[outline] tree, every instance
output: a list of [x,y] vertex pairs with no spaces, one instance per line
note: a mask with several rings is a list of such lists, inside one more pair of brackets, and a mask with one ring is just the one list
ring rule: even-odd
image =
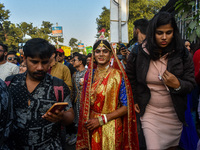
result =
[[19,29],[21,28],[16,27],[16,25],[8,21],[6,21],[8,22],[4,21],[4,28],[6,32],[7,36],[6,37],[6,41],[3,43],[6,44],[8,47],[10,51],[10,49],[13,50],[17,50],[18,48],[18,44],[22,42],[23,36],[23,34],[21,30]]
[[134,26],[133,24],[135,20],[146,18],[144,19],[150,20],[155,14],[159,12],[159,11],[162,7],[163,6],[169,1],[167,0],[130,0],[129,5],[129,16],[128,27],[129,39],[133,38],[133,30]]
[[[167,5],[165,4],[169,1],[167,0],[129,0],[129,14],[128,27],[129,39],[132,39],[133,35],[133,30],[134,26],[133,23],[135,20],[144,18],[149,20],[150,19],[154,16],[155,13],[159,12],[162,6]],[[109,35],[110,27],[110,10],[105,7],[102,7],[103,11],[99,17],[99,18],[96,19],[98,31],[104,28],[106,29],[105,36],[106,37],[110,36]],[[97,34],[97,38],[99,35],[100,34]]]
[[177,13],[177,19],[181,24],[185,30],[186,31],[182,30],[182,32],[185,37],[183,38],[188,39],[192,42],[196,40],[196,38],[200,38],[200,20],[199,18],[200,14],[200,10],[196,4],[197,3],[193,0],[180,0],[176,3],[175,8],[175,9]]
[[70,45],[73,49],[76,48],[77,48],[78,44],[77,45],[78,40],[74,38],[71,38],[69,42],[69,47]]
[[5,41],[7,39],[7,35],[4,28],[3,27],[3,22],[9,19],[9,17],[10,11],[8,10],[3,9],[5,8],[4,4],[0,3],[0,41]]
[[[104,28],[105,30],[106,28],[106,31],[104,35],[106,36],[104,37],[109,37],[109,33],[108,32],[110,29],[110,10],[105,7],[102,8],[103,11],[99,17],[100,18],[96,18],[97,28],[98,31],[99,31]],[[100,34],[98,32],[97,37],[99,37]]]

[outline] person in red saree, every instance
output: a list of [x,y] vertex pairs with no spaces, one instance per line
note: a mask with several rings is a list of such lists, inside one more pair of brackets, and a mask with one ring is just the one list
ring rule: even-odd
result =
[[86,73],[84,78],[84,82],[80,107],[80,114],[76,147],[77,150],[85,150],[89,149],[96,150],[138,150],[139,148],[137,131],[135,111],[134,110],[134,105],[131,88],[128,79],[124,70],[114,51],[107,40],[99,40],[94,44],[93,49],[92,60]]

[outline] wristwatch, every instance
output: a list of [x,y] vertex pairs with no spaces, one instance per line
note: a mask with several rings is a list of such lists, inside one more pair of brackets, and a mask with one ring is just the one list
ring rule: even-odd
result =
[[174,89],[175,91],[179,91],[181,88],[181,86],[179,86],[179,87]]

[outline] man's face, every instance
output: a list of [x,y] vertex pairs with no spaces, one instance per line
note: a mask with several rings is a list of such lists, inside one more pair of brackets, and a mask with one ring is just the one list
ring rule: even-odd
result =
[[92,57],[88,57],[87,60],[87,65],[88,67],[91,59],[91,58]]
[[4,50],[2,46],[0,46],[0,62],[4,61],[5,57],[5,56],[7,53],[8,52],[4,52]]
[[69,61],[73,66],[74,62],[74,58],[73,58]]
[[50,63],[49,58],[46,58],[42,59],[38,57],[30,58],[32,57],[24,57],[24,61],[27,67],[27,72],[30,77],[34,80],[38,80],[39,81],[43,80],[50,66]]
[[17,58],[14,54],[10,54],[8,55],[7,56],[7,61],[14,64],[17,64]]
[[104,47],[99,46],[95,51],[94,56],[95,59],[98,65],[102,66],[106,66],[109,65],[112,54],[109,50]]
[[74,60],[73,66],[76,68],[78,68],[82,63],[82,61],[79,61],[78,56],[75,56],[73,60]]
[[64,56],[65,58],[64,53],[62,53],[58,52],[57,55],[57,61],[61,63],[64,61]]

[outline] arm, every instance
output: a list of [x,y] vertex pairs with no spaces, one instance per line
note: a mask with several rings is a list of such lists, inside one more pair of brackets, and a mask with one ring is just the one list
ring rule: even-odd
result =
[[[170,87],[170,92],[176,94],[184,95],[190,92],[191,92],[195,85],[194,71],[194,67],[191,54],[190,56],[189,54],[184,60],[183,58],[184,63],[183,64],[183,75],[180,77],[178,77],[167,71],[165,71],[162,77],[165,84],[169,87]],[[180,90],[174,90],[178,88]]]
[[43,115],[42,118],[43,118],[51,122],[60,122],[65,125],[71,124],[73,122],[74,118],[74,112],[72,108],[72,105],[70,97],[70,91],[68,87],[65,83],[63,83],[64,97],[65,97],[64,102],[68,102],[68,106],[66,107],[66,111],[62,110],[63,111],[56,110],[55,113],[48,112],[48,113]]
[[128,77],[129,81],[131,85],[133,95],[134,103],[134,108],[137,113],[141,112],[140,111],[140,109],[137,101],[136,94],[137,93],[136,88],[137,84],[136,73],[136,60],[137,54],[135,54],[132,52],[131,52],[128,57],[126,68],[126,73]]
[[[128,111],[126,106],[123,106],[118,109],[108,114],[106,114],[107,120],[110,121],[114,119],[116,119],[125,115],[126,113],[127,115],[127,111]],[[98,127],[100,126],[100,124],[98,118],[91,118],[93,119],[89,119],[85,124],[85,127],[89,130],[93,130]]]
[[[122,102],[122,106],[119,108],[115,110],[114,111],[107,114],[106,113],[107,122],[108,122],[115,119],[119,118],[127,114],[128,113],[127,104],[127,100],[126,89],[123,77],[122,79],[119,93],[119,97],[121,104]],[[88,130],[92,130],[100,126],[100,124],[98,118],[91,118],[93,119],[89,119],[85,125],[85,126]]]
[[71,74],[69,69],[66,65],[63,70],[64,81],[68,86],[71,91],[72,89],[72,87]]

